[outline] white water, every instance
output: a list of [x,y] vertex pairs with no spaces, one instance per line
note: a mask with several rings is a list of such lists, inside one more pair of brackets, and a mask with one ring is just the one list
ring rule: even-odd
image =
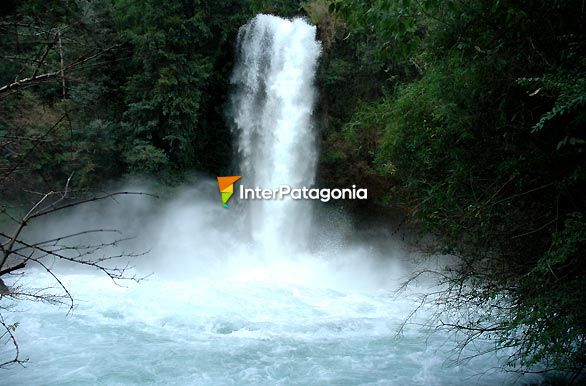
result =
[[[238,35],[237,64],[232,77],[232,83],[237,87],[232,99],[232,114],[236,133],[238,137],[238,151],[241,159],[242,183],[250,187],[275,188],[286,183],[293,187],[311,186],[314,182],[316,158],[315,135],[311,119],[314,102],[315,91],[313,84],[321,46],[316,40],[316,28],[299,19],[291,21],[268,15],[258,15],[249,23],[241,28]],[[310,216],[308,203],[289,200],[265,200],[251,203],[248,209],[253,239],[261,250],[271,254],[278,249],[297,249],[303,247]]]
[[[119,287],[103,276],[66,265],[54,266],[79,305],[67,316],[66,308],[22,301],[9,322],[20,321],[17,334],[23,357],[30,358],[26,368],[14,367],[0,374],[0,383],[10,385],[168,385],[290,385],[359,385],[494,385],[521,381],[514,376],[489,370],[501,364],[498,357],[491,355],[456,364],[453,350],[457,343],[449,336],[428,326],[431,309],[423,307],[397,337],[401,324],[418,303],[414,291],[425,291],[424,287],[396,294],[397,285],[414,268],[413,257],[384,229],[357,230],[335,207],[311,207],[291,202],[260,203],[247,207],[235,201],[228,210],[221,207],[216,182],[203,178],[168,202],[129,199],[86,206],[73,214],[36,229],[46,237],[91,228],[117,226],[139,236],[125,247],[153,250],[136,261],[138,273],[155,273],[142,283]],[[263,15],[241,31],[240,60],[233,79],[238,88],[233,100],[244,182],[261,185],[313,183],[316,145],[310,118],[314,95],[312,83],[320,46],[315,40],[315,28],[298,19],[292,22]],[[41,270],[31,269],[18,283],[32,287],[56,286]],[[488,346],[479,341],[478,351]],[[463,357],[476,352],[464,351]]]

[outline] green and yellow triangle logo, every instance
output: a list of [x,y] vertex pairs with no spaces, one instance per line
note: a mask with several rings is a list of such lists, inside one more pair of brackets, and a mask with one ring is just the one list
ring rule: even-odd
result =
[[221,196],[222,204],[224,208],[229,208],[227,203],[230,198],[233,194],[234,190],[234,183],[239,180],[242,176],[224,176],[220,177],[217,177],[219,189]]

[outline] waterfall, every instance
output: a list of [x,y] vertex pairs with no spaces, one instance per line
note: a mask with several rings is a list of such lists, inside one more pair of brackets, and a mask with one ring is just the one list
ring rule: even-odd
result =
[[[236,137],[243,185],[250,187],[276,188],[284,183],[293,187],[309,186],[314,184],[317,153],[312,113],[316,94],[314,79],[321,46],[316,39],[316,28],[299,18],[289,20],[274,16],[260,14],[240,29],[237,42],[237,62],[231,80],[235,90],[231,98],[233,125]],[[252,238],[270,254],[280,249],[303,247],[311,215],[310,203],[288,199],[255,201],[250,203],[247,211]]]
[[[120,287],[105,275],[92,275],[81,267],[56,266],[60,281],[79,303],[65,318],[66,310],[32,298],[22,300],[22,308],[6,323],[20,323],[13,331],[21,348],[22,358],[31,359],[26,369],[16,366],[2,372],[1,383],[13,385],[113,384],[136,385],[205,385],[324,384],[445,385],[544,384],[539,374],[526,374],[522,380],[517,373],[490,374],[487,369],[502,366],[492,344],[481,340],[462,348],[454,335],[439,329],[432,335],[435,305],[421,303],[420,292],[428,293],[438,287],[393,292],[415,269],[414,260],[391,230],[374,221],[357,228],[334,208],[316,205],[313,217],[310,200],[237,200],[229,210],[219,205],[215,181],[203,178],[194,186],[186,187],[163,202],[144,197],[138,202],[129,197],[97,202],[45,223],[27,225],[27,232],[39,232],[47,239],[88,229],[122,229],[138,238],[113,245],[109,256],[153,248],[149,253],[121,262],[120,267],[137,265],[138,277],[149,276],[141,283],[125,282]],[[312,115],[315,98],[314,77],[320,50],[315,28],[300,19],[287,20],[260,14],[239,31],[231,117],[239,154],[241,185],[268,188],[283,184],[299,187],[314,185],[317,147]],[[41,267],[31,267],[24,276],[10,277],[6,284],[46,290],[57,286],[54,278]],[[316,235],[311,249],[306,248],[309,228]],[[141,187],[127,186],[120,191],[144,191]],[[467,361],[454,362],[453,352]],[[62,251],[61,240],[52,246]]]

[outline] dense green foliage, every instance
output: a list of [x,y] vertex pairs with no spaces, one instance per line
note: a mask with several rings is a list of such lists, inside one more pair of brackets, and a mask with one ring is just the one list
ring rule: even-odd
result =
[[222,104],[227,92],[227,81],[235,31],[247,19],[242,17],[239,1],[187,1],[164,3],[153,1],[138,2],[121,0],[116,2],[115,14],[120,29],[133,48],[127,82],[124,86],[126,109],[123,117],[122,128],[124,132],[133,136],[133,140],[127,143],[122,154],[132,171],[157,171],[170,165],[181,170],[196,168],[200,170],[219,171],[226,168],[230,152],[230,143],[222,117]]
[[[0,125],[4,139],[17,137],[21,140],[3,144],[7,156],[3,161],[4,170],[11,170],[15,164],[26,163],[27,168],[19,167],[10,176],[17,184],[3,184],[4,191],[23,186],[41,191],[58,189],[72,172],[76,173],[75,183],[79,188],[98,187],[108,181],[126,174],[151,174],[168,182],[177,181],[186,173],[199,172],[214,174],[225,172],[229,168],[232,154],[230,133],[224,118],[224,105],[227,98],[235,37],[238,29],[252,14],[258,4],[233,0],[209,1],[184,1],[165,3],[150,1],[30,1],[9,2],[3,5],[0,42],[0,87],[19,80],[23,84],[2,95],[2,115]],[[47,74],[47,79],[35,79],[27,83],[26,79]]]
[[[579,372],[586,363],[586,283],[584,219],[586,207],[586,133],[586,67],[583,4],[578,1],[470,1],[356,1],[332,2],[330,12],[347,21],[349,31],[370,42],[356,47],[357,55],[375,58],[389,78],[378,84],[387,91],[356,106],[354,116],[325,140],[336,162],[347,162],[346,169],[361,169],[396,183],[383,202],[401,202],[420,226],[438,237],[437,251],[460,256],[460,264],[441,276],[447,289],[441,295],[447,307],[444,318],[456,308],[460,311],[449,325],[473,336],[489,336],[502,346],[514,347],[511,366],[535,366],[541,369],[567,369]],[[490,300],[503,299],[510,307]]]

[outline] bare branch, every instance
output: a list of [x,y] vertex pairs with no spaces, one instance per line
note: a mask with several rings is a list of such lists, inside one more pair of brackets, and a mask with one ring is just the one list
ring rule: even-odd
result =
[[4,333],[0,336],[0,340],[1,340],[7,337],[9,342],[14,346],[15,353],[13,358],[0,364],[0,368],[1,368],[10,364],[20,363],[21,364],[27,361],[25,360],[20,360],[20,349],[13,332],[19,324],[14,324],[10,325],[6,323],[2,315],[0,313],[0,324],[4,329]]
[[27,262],[23,261],[9,268],[2,270],[0,270],[0,276],[22,269],[26,267],[26,263]]
[[4,98],[13,91],[34,85],[40,83],[52,80],[57,77],[64,76],[64,72],[74,70],[81,65],[94,59],[119,46],[121,46],[118,44],[97,51],[97,52],[85,54],[81,56],[67,65],[63,65],[63,67],[58,70],[36,75],[18,80],[4,86],[0,87],[0,99]]

